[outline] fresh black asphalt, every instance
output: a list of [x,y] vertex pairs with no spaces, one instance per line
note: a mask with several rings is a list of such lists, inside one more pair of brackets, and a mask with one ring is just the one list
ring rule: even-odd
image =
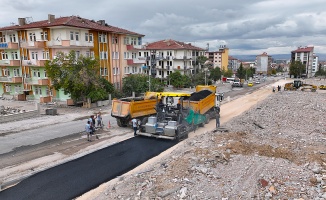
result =
[[79,196],[92,189],[97,187],[101,184],[119,176],[127,172],[151,158],[156,156],[165,150],[175,145],[176,141],[165,140],[161,140],[153,138],[143,137],[138,136],[121,142],[79,158],[38,173],[22,181],[16,185],[0,192],[0,199],[3,200],[31,200],[29,199],[38,200],[59,200],[72,199]]

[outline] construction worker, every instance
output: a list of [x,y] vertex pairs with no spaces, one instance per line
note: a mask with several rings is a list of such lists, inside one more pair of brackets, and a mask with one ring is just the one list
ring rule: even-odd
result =
[[135,117],[133,120],[132,118],[132,124],[134,132],[134,136],[137,136],[136,131],[137,133],[138,127],[138,121]]
[[217,105],[215,108],[216,116],[215,114],[216,120],[216,129],[220,127],[220,109]]

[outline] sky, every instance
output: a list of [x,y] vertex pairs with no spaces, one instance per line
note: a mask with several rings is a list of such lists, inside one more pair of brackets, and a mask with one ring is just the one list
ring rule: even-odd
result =
[[97,0],[91,1],[87,0],[1,0],[0,27],[8,26],[12,23],[18,24],[18,18],[28,17],[33,21],[46,20],[50,13],[57,17],[74,15],[93,20],[104,20],[107,24],[145,35],[143,43],[167,39],[171,39],[192,44],[205,49],[208,45],[210,51],[216,51],[222,45],[228,46],[230,55],[257,55],[265,52],[270,55],[279,54],[289,54],[300,46],[314,46],[314,53],[326,53],[326,0],[311,0],[307,1],[297,0],[182,0]]

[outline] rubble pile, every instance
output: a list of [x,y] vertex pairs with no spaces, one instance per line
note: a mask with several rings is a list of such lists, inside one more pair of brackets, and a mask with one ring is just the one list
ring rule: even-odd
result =
[[26,112],[27,111],[16,108],[10,107],[0,106],[0,115],[4,115],[13,114]]
[[224,124],[223,124],[230,132],[208,132],[202,135],[184,141],[181,148],[177,148],[169,155],[164,156],[161,161],[148,166],[145,171],[121,177],[117,181],[107,185],[104,193],[94,199],[221,199],[225,200],[242,199],[326,199],[326,120],[325,116],[326,110],[326,93],[291,91],[284,91],[275,93],[246,112]]

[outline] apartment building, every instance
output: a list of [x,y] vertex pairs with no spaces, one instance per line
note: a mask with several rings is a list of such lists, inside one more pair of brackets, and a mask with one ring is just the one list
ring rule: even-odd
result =
[[211,51],[206,52],[205,55],[208,59],[210,61],[213,63],[214,68],[218,67],[222,69],[221,70],[227,71],[228,68],[229,48],[226,47],[226,45],[222,45],[218,48],[220,49],[217,51],[209,52]]
[[263,74],[267,75],[269,67],[271,66],[272,62],[272,57],[270,56],[265,52],[263,54],[259,55],[256,56],[256,73],[259,74]]
[[35,100],[44,103],[56,100],[63,101],[70,99],[69,95],[60,90],[55,90],[51,88],[51,81],[47,76],[44,65],[46,61],[54,59],[58,52],[68,53],[73,49],[76,53],[77,58],[81,55],[100,59],[100,75],[112,83],[117,89],[121,89],[122,80],[129,64],[128,59],[128,50],[132,46],[137,46],[142,45],[142,39],[144,35],[116,27],[106,24],[104,20],[95,21],[75,16],[61,17],[57,18],[53,15],[49,14],[47,20],[33,22],[25,18],[18,18],[18,24],[0,28],[0,95],[5,94],[12,95],[19,100]]
[[186,43],[169,39],[165,40],[162,40],[146,44],[138,47],[134,46],[132,52],[133,57],[132,62],[133,66],[132,73],[146,73],[156,78],[160,78],[164,83],[169,84],[168,76],[172,73],[178,70],[183,74],[189,74],[194,73],[196,60],[198,56],[205,56],[205,49],[193,46],[191,43]]
[[317,55],[313,54],[312,70],[312,76],[315,76],[316,73],[319,69],[319,63],[318,65],[319,61],[319,57]]
[[228,69],[234,71],[232,72],[236,73],[241,64],[241,61],[238,59],[231,56],[229,56],[228,59]]
[[[302,76],[307,76],[305,77],[309,78],[315,75],[315,73],[318,69],[317,67],[314,71],[313,69],[314,57],[314,46],[307,46],[305,47],[299,47],[295,50],[291,51],[291,62],[298,61],[300,61],[305,67],[305,72],[302,72]],[[317,62],[315,63],[318,63],[318,59]]]

